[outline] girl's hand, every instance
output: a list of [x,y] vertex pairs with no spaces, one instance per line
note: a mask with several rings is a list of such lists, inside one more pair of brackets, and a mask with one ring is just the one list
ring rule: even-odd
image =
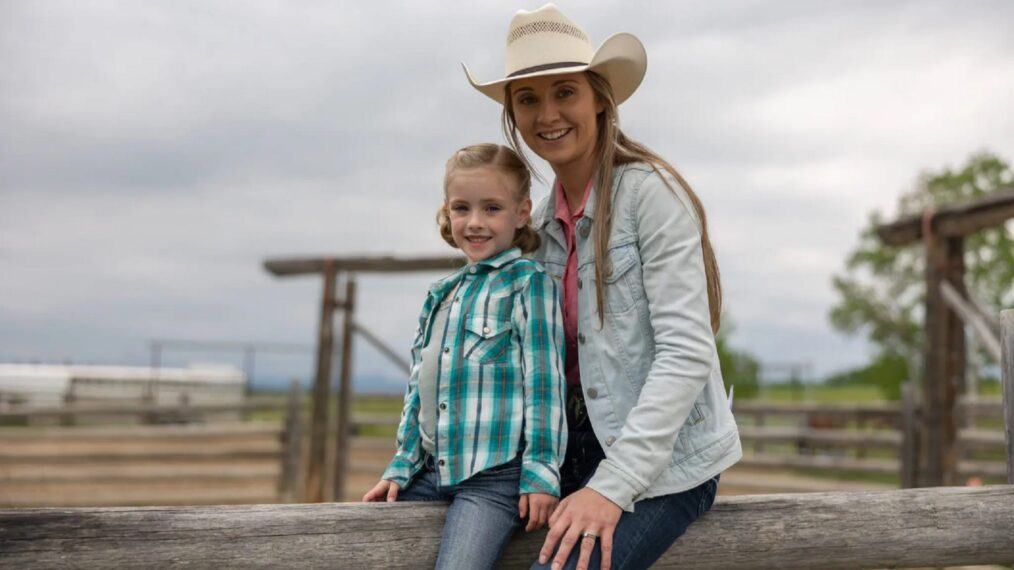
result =
[[393,502],[396,500],[400,487],[397,483],[387,480],[381,480],[368,492],[363,497],[362,502],[378,502],[382,501]]
[[551,515],[559,502],[558,498],[549,494],[537,493],[522,494],[519,501],[519,514],[522,519],[528,517],[528,522],[524,531],[529,532],[544,527],[548,522]]
[[[586,487],[565,498],[549,519],[550,530],[539,554],[539,564],[546,564],[559,541],[559,548],[552,564],[553,569],[563,568],[574,545],[580,544],[580,553],[577,565],[577,570],[587,570],[596,539],[601,541],[601,568],[610,568],[613,534],[623,510],[617,505],[599,493]],[[590,536],[583,536],[586,532]]]

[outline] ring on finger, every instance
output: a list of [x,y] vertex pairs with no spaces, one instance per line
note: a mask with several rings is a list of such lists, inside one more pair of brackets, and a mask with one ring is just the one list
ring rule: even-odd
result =
[[581,538],[590,538],[594,540],[598,538],[598,535],[595,534],[591,532],[583,532],[581,536],[583,537]]

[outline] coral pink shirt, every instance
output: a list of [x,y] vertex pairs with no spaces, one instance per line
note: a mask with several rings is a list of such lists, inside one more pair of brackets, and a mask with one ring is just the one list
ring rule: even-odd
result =
[[577,263],[575,234],[576,224],[583,216],[592,185],[591,179],[586,187],[580,206],[571,214],[564,190],[559,181],[554,183],[555,205],[555,217],[561,224],[567,241],[568,253],[563,279],[563,304],[562,309],[565,337],[565,374],[568,386],[580,386],[580,374],[578,358],[578,344],[577,340],[578,330],[578,308]]

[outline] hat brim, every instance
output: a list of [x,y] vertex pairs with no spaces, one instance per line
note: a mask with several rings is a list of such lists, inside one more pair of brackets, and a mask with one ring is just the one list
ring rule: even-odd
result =
[[593,56],[592,61],[585,65],[572,66],[542,70],[518,75],[487,83],[478,83],[462,61],[462,66],[469,82],[475,89],[497,102],[503,105],[505,94],[504,86],[512,81],[525,78],[581,72],[588,70],[594,71],[607,79],[612,87],[616,104],[620,104],[628,99],[640,85],[646,71],[647,60],[645,48],[636,37],[628,33],[617,33],[605,40]]

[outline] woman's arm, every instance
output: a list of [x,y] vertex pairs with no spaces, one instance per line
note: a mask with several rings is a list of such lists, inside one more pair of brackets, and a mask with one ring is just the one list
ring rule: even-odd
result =
[[650,173],[635,190],[635,222],[642,265],[643,285],[648,304],[650,324],[654,333],[655,357],[636,404],[629,413],[616,440],[587,485],[629,511],[634,501],[647,489],[669,463],[679,431],[688,417],[695,401],[707,383],[714,364],[715,345],[711,325],[700,228],[686,194],[674,179],[668,178],[672,191],[658,173]]

